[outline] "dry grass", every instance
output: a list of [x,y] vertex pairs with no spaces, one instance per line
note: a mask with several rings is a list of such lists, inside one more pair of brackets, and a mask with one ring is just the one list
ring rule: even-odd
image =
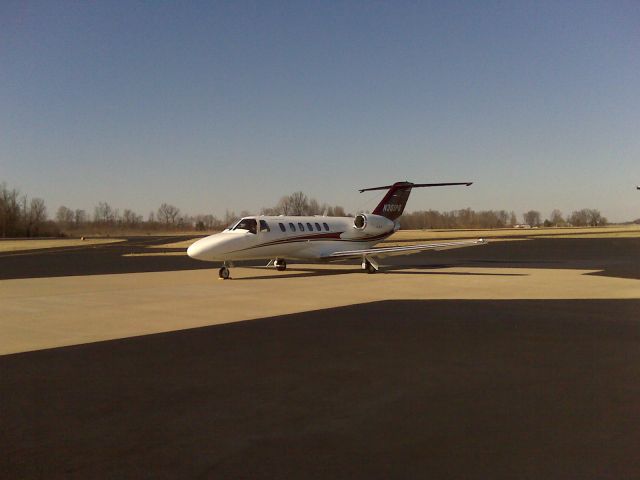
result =
[[31,239],[9,240],[0,240],[0,252],[8,252],[29,250],[51,248],[68,247],[105,244],[119,242],[123,241],[123,239],[111,238],[104,239],[98,238],[94,238],[83,240],[77,238],[73,239]]
[[[480,238],[485,238],[495,241],[507,241],[524,240],[537,237],[570,238],[609,238],[613,237],[624,238],[640,238],[640,225],[630,226],[594,227],[569,227],[547,228],[517,229],[511,228],[483,230],[400,230],[381,243],[386,246],[399,244],[445,240]],[[188,248],[197,238],[160,245],[149,246],[150,249],[171,248]]]
[[632,226],[595,227],[570,227],[548,228],[516,229],[512,228],[506,229],[474,230],[401,230],[392,235],[385,243],[419,242],[428,241],[450,239],[483,238],[504,240],[509,239],[523,239],[537,237],[570,238],[605,238],[610,237],[633,238],[640,237],[640,226],[634,225]]
[[[380,245],[389,245],[446,240],[480,238],[485,238],[495,241],[504,241],[523,240],[538,237],[569,238],[640,238],[640,225],[630,225],[632,226],[590,227],[580,228],[570,227],[564,228],[504,229],[476,230],[399,230]],[[77,238],[69,239],[36,239],[0,240],[0,252],[9,252],[48,248],[69,247],[114,243],[123,241],[123,239],[113,238],[90,238],[83,241]],[[159,245],[148,246],[149,250],[169,248],[181,248],[186,250],[197,238]],[[193,232],[194,235],[205,236],[211,233]],[[175,236],[176,232],[165,234]],[[153,252],[145,255],[155,255]]]

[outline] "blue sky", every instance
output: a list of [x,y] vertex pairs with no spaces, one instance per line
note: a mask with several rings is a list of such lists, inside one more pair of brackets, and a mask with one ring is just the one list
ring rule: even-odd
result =
[[321,201],[344,205],[350,211],[374,208],[379,194],[359,194],[356,189],[396,181],[476,181],[473,187],[414,191],[407,209],[514,209],[518,214],[536,208],[546,217],[554,207],[567,213],[582,207],[598,208],[613,221],[640,217],[640,112],[640,2],[627,2],[107,2],[4,1],[0,5],[0,180],[31,196],[44,197],[51,214],[60,205],[91,211],[103,199],[119,209],[130,208],[145,215],[167,201],[187,212],[224,214],[225,209],[257,211],[260,207],[275,204],[280,196],[300,189]]

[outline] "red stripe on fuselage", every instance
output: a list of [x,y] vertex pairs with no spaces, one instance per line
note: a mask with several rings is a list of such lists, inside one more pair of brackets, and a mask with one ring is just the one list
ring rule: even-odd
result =
[[335,232],[333,233],[325,233],[292,237],[275,240],[233,251],[227,253],[234,253],[247,250],[278,245],[282,245],[290,243],[297,243],[307,241],[339,241],[361,243],[368,243],[372,241],[381,240],[391,235],[394,232],[388,232],[383,234],[370,237],[360,238],[341,238],[340,235],[345,232]]

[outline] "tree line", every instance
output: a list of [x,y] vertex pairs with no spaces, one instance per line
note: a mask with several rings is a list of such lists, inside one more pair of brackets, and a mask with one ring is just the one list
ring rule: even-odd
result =
[[[176,206],[164,203],[155,211],[150,211],[146,219],[129,209],[125,209],[121,212],[106,202],[99,202],[94,209],[93,216],[89,216],[84,210],[73,210],[65,206],[58,207],[55,217],[56,223],[65,230],[94,229],[155,230],[184,231],[188,230],[205,231],[221,230],[243,217],[251,215],[249,211],[243,211],[238,215],[233,211],[227,210],[224,217],[220,218],[212,214],[199,214],[194,216],[184,213]],[[325,214],[329,216],[345,216],[345,210],[340,206],[332,206],[325,204],[320,204],[316,199],[307,197],[303,192],[296,192],[290,195],[283,196],[275,206],[262,208],[260,214],[265,215],[316,215]]]
[[18,190],[14,188],[9,188],[4,182],[0,184],[0,236],[5,237],[27,237],[51,234],[50,229],[56,225],[47,225],[47,212],[44,200],[40,198],[34,198],[30,199],[25,195],[20,194]]
[[[247,211],[237,212],[227,210],[222,218],[209,214],[189,215],[170,203],[162,203],[157,210],[149,212],[146,218],[132,210],[115,208],[105,201],[100,201],[91,212],[62,205],[55,212],[50,220],[44,201],[38,197],[30,200],[16,189],[7,187],[6,183],[0,183],[0,237],[58,236],[67,233],[104,233],[120,231],[139,232],[162,231],[219,231],[234,223],[239,219],[253,214]],[[302,192],[297,192],[282,197],[275,206],[262,208],[260,214],[265,215],[310,215],[347,216],[343,207],[320,203],[314,198],[310,198]]]
[[[84,210],[60,206],[56,211],[53,219],[49,220],[44,200],[40,198],[29,198],[14,188],[10,188],[4,183],[0,183],[0,237],[57,236],[65,233],[84,232],[99,233],[117,231],[211,231],[222,230],[240,218],[252,214],[244,210],[238,214],[227,210],[223,218],[210,214],[188,215],[175,206],[167,203],[161,204],[158,209],[150,212],[146,218],[130,209],[120,210],[103,201],[99,202],[91,213]],[[467,208],[453,211],[422,210],[403,214],[400,220],[402,229],[503,228],[521,225],[515,212],[504,210],[489,210],[477,211]],[[310,215],[349,216],[341,206],[321,203],[300,191],[281,197],[275,206],[261,208],[260,215]],[[533,227],[604,226],[609,222],[597,209],[585,209],[574,211],[566,217],[557,209],[552,211],[549,217],[543,220],[540,211],[530,210],[522,214],[523,224]]]
[[481,229],[502,228],[522,226],[535,227],[561,227],[574,226],[578,227],[591,226],[604,226],[608,224],[607,220],[597,209],[584,209],[572,212],[566,219],[560,210],[554,209],[548,219],[543,220],[540,211],[530,210],[522,214],[523,223],[520,223],[515,211],[495,210],[475,211],[468,208],[443,212],[434,210],[418,211],[402,214],[401,223],[403,229],[451,229],[460,228]]
[[92,215],[81,209],[73,209],[61,205],[57,210],[55,216],[55,223],[64,231],[72,231],[76,230],[89,231],[113,231],[117,230],[132,231],[160,231],[219,230],[240,217],[233,212],[227,212],[223,220],[211,214],[201,214],[193,216],[183,212],[176,206],[163,202],[158,209],[150,212],[146,218],[130,209],[120,210],[111,206],[108,202],[101,201],[95,207]]
[[307,215],[348,216],[345,212],[344,208],[340,206],[332,206],[325,203],[321,204],[314,198],[309,198],[303,192],[299,191],[292,194],[283,196],[275,206],[271,207],[263,207],[260,213],[263,215]]

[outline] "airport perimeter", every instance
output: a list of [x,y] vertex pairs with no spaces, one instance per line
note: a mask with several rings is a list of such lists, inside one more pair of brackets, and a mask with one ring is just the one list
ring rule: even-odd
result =
[[388,300],[474,300],[629,299],[638,298],[640,286],[639,280],[614,278],[592,275],[598,270],[560,269],[449,267],[403,268],[374,275],[363,274],[356,266],[294,266],[285,273],[258,267],[233,269],[233,281],[220,281],[213,270],[143,273],[3,281],[0,296],[4,316],[0,325],[1,354],[13,353],[199,327]]
[[420,254],[397,260],[376,275],[366,275],[355,265],[293,265],[284,273],[249,264],[232,269],[232,281],[218,281],[215,269],[201,267],[168,247],[157,257],[134,241],[86,247],[0,256],[0,334],[1,428],[0,476],[7,478],[136,478],[215,477],[258,478],[289,477],[375,478],[428,476],[438,478],[630,478],[640,476],[640,388],[640,238],[549,238],[498,242],[465,251]]

